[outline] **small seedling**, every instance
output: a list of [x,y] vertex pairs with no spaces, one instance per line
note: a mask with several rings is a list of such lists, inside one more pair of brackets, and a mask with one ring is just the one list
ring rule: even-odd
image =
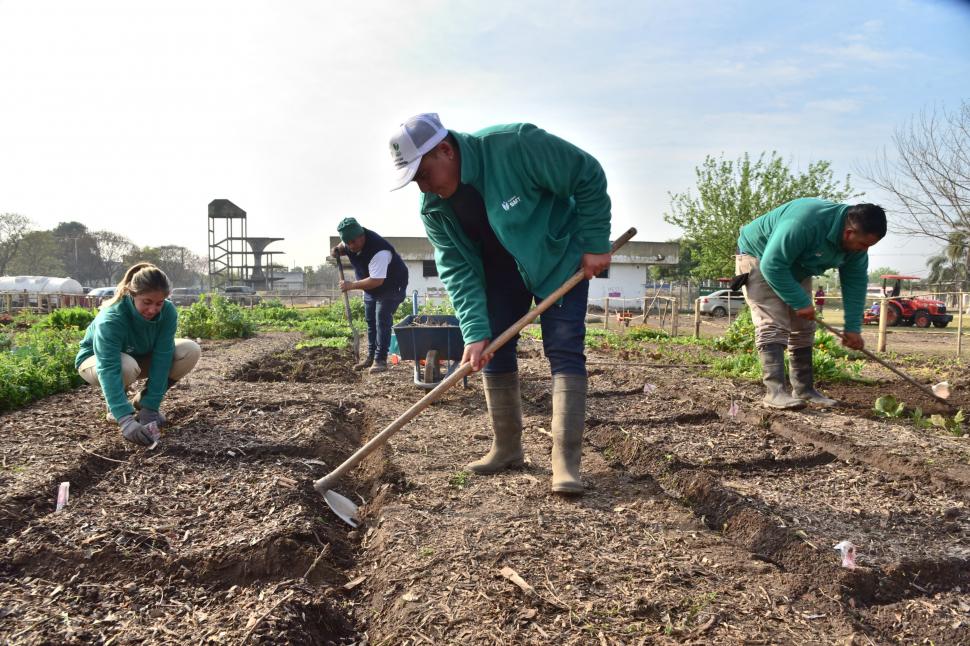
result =
[[462,470],[453,474],[449,480],[449,485],[455,489],[463,489],[467,484],[470,473]]
[[963,436],[965,432],[963,425],[965,418],[963,410],[959,410],[953,417],[949,419],[942,415],[936,414],[929,418],[930,424],[959,437]]
[[910,417],[916,429],[921,430],[928,429],[931,425],[929,418],[924,415],[921,408],[917,407],[911,413]]
[[899,418],[903,416],[905,412],[905,404],[891,395],[885,395],[877,399],[873,409],[877,416],[884,418],[893,419]]

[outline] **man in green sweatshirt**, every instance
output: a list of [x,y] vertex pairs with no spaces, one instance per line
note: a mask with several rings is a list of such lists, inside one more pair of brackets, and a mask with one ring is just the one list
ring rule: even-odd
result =
[[[736,260],[736,274],[749,274],[743,294],[750,308],[767,391],[763,401],[767,407],[790,410],[804,407],[806,402],[829,406],[838,403],[815,390],[812,360],[815,326],[815,310],[812,299],[812,277],[832,268],[839,268],[844,308],[844,345],[853,349],[864,348],[861,329],[868,277],[868,249],[886,236],[887,224],[884,209],[872,204],[845,205],[814,198],[800,198],[782,205],[742,227],[738,242],[739,254]],[[784,349],[789,348],[792,395],[786,392],[784,374]]]
[[434,245],[437,269],[456,310],[465,343],[464,360],[483,371],[484,389],[494,436],[490,452],[466,468],[477,473],[494,473],[523,463],[521,401],[514,339],[491,356],[482,355],[489,342],[525,314],[533,303],[549,295],[581,267],[587,277],[541,317],[544,350],[552,371],[552,492],[581,495],[580,466],[587,386],[584,346],[588,280],[609,266],[611,205],[604,171],[594,158],[577,147],[528,123],[494,126],[471,134],[445,130],[436,114],[421,114],[408,119],[391,138],[391,154],[398,172],[393,191],[415,181],[423,194],[421,216],[430,242]]

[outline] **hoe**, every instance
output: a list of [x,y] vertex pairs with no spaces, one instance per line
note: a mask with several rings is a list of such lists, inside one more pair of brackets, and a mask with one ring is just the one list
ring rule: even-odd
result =
[[[355,526],[354,519],[357,513],[357,505],[345,497],[332,490],[338,480],[374,451],[385,443],[412,419],[473,371],[471,363],[465,363],[452,373],[389,425],[365,444],[329,474],[314,482],[314,487],[324,498],[333,511],[347,522]],[[515,336],[543,312],[553,305],[584,278],[584,272],[580,270],[574,274],[561,286],[489,344],[483,352],[484,355],[492,354]],[[613,243],[610,253],[613,254],[636,234],[636,228],[631,228]]]

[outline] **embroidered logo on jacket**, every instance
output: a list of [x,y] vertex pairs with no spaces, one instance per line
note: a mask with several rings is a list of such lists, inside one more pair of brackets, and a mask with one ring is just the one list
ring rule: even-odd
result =
[[502,202],[502,207],[505,211],[509,211],[510,209],[515,207],[522,199],[516,195]]

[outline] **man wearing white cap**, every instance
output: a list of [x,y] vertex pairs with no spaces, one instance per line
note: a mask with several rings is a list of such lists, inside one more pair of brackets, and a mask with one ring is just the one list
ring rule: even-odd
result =
[[565,494],[581,494],[580,465],[587,385],[584,348],[588,280],[609,267],[611,205],[604,171],[594,158],[577,147],[533,125],[524,123],[495,126],[470,134],[446,130],[436,114],[421,114],[408,119],[390,139],[391,153],[398,172],[393,191],[415,181],[423,194],[421,214],[429,240],[435,248],[436,265],[456,310],[466,345],[463,360],[483,371],[483,383],[494,436],[490,452],[466,468],[477,473],[492,473],[523,464],[521,400],[514,339],[491,356],[482,356],[488,342],[524,315],[533,303],[551,294],[581,266],[587,278],[541,316],[544,351],[552,371],[553,416],[552,491]]

